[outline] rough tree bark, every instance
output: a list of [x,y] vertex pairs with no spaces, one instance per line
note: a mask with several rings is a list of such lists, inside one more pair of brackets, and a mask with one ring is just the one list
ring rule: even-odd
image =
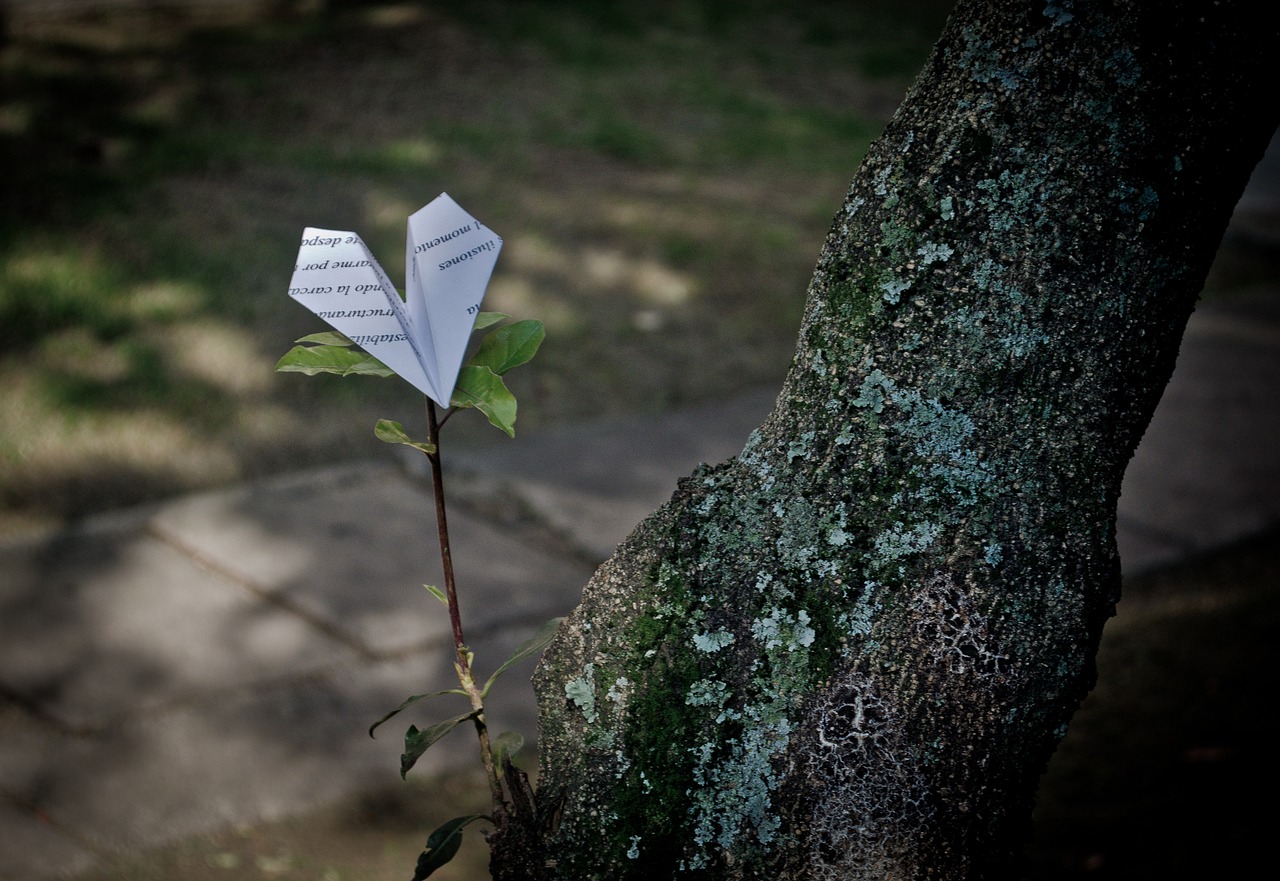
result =
[[1113,522],[1122,475],[1172,370],[1182,332],[1234,204],[1278,120],[1265,51],[1278,44],[1262,3],[1204,0],[1133,2],[961,0],[918,83],[860,168],[823,248],[810,288],[797,352],[774,412],[733,461],[696,471],[599,569],[538,669],[542,761],[535,816],[528,807],[494,837],[494,877],[529,879],[880,879],[1005,877],[1014,872],[1039,774],[1094,677],[1094,650],[1120,591]]

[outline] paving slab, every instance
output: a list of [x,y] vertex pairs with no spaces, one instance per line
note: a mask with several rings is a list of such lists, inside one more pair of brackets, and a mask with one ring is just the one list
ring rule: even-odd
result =
[[328,663],[348,662],[356,655],[350,648],[323,635],[308,623],[212,572],[145,531],[146,519],[141,515],[110,530],[62,532],[45,540],[0,547],[0,569],[6,576],[0,587],[0,689],[72,730],[95,729],[139,711],[289,676]]
[[[419,586],[440,579],[435,532],[420,525],[435,514],[426,486],[392,465],[357,465],[193,496],[97,519],[82,528],[0,546],[0,802],[0,877],[33,877],[80,869],[92,855],[149,847],[231,822],[255,822],[322,805],[351,792],[397,781],[404,732],[466,708],[419,704],[369,738],[368,726],[411,694],[453,686],[452,647],[445,610]],[[520,542],[493,524],[458,512],[450,517],[460,591],[480,675],[487,675],[547,618],[564,614],[575,604],[592,567]],[[536,736],[529,660],[508,671],[490,696],[493,731],[517,730],[531,743]],[[428,752],[414,773],[431,773],[478,760],[470,730],[459,730]],[[78,830],[56,860],[65,830]]]
[[[389,463],[320,471],[187,498],[161,507],[149,520],[150,530],[227,577],[284,605],[369,655],[385,656],[424,648],[449,639],[448,623],[439,606],[422,588],[422,583],[443,584],[433,502],[428,488]],[[473,626],[481,629],[563,613],[575,601],[591,570],[579,561],[567,561],[520,542],[488,522],[451,510],[449,517],[451,548],[464,613]]]
[[[404,729],[411,723],[421,726],[466,710],[446,699],[416,705],[369,737],[368,726],[411,694],[450,686],[448,653],[443,651],[401,660],[352,664],[298,681],[225,695],[221,698],[138,715],[88,737],[52,732],[17,745],[22,767],[4,782],[11,801],[31,806],[23,826],[42,816],[51,843],[58,829],[77,829],[94,851],[104,853],[150,847],[213,828],[277,818],[325,805],[351,792],[391,785],[398,782]],[[491,694],[493,731],[519,730],[531,743],[537,731],[528,686],[533,660],[512,668]],[[412,774],[428,774],[479,761],[470,726],[462,727],[428,751]],[[496,666],[526,636],[513,630],[496,632],[477,640],[477,655]],[[8,852],[13,843],[0,844],[0,872],[16,873],[28,857]]]
[[395,765],[387,767],[359,726],[365,714],[355,712],[324,682],[308,682],[199,705],[178,707],[159,714],[134,719],[90,739],[65,739],[56,750],[57,762],[42,769],[40,790],[27,796],[60,825],[82,831],[96,849],[105,852],[145,848],[205,830],[278,817],[289,812],[322,805],[355,787],[394,779]]
[[57,762],[59,746],[63,740],[58,726],[24,711],[11,702],[0,699],[0,881],[27,881],[31,879],[64,875],[87,870],[98,857],[71,829],[59,825],[32,796],[42,791],[44,784],[44,768]]
[[6,858],[0,859],[0,881],[27,881],[34,878],[64,876],[86,871],[94,865],[98,857],[35,812],[0,801],[0,830],[4,839],[0,844],[0,853]]
[[450,453],[445,462],[451,492],[460,500],[493,516],[502,516],[489,501],[503,498],[510,511],[527,511],[570,542],[584,557],[597,564],[608,558],[634,527],[673,495],[678,479],[689,475],[700,463],[717,464],[740,453],[752,431],[771,413],[778,389],[759,389],[728,401],[687,408],[657,416],[634,416],[523,435],[517,443],[475,452]]
[[[1127,572],[1165,563],[1255,534],[1280,521],[1280,341],[1280,290],[1260,290],[1253,295],[1203,305],[1192,315],[1172,379],[1126,473],[1119,505],[1119,534]],[[1137,557],[1126,560],[1126,545]]]

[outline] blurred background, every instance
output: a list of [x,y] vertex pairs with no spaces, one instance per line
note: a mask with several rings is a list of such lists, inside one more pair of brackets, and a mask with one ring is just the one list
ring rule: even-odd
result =
[[[805,289],[822,240],[857,165],[918,72],[951,4],[942,0],[779,3],[682,0],[613,4],[576,0],[381,3],[355,0],[6,0],[0,17],[0,536],[19,536],[126,506],[320,464],[388,455],[371,433],[374,420],[388,416],[421,433],[421,397],[403,382],[275,375],[273,365],[296,338],[324,326],[284,294],[303,226],[358,230],[399,284],[407,215],[444,190],[506,240],[484,307],[545,321],[549,337],[534,364],[510,376],[522,409],[518,430],[536,430],[610,416],[661,413],[780,384],[794,345]],[[1233,865],[1268,836],[1274,810],[1242,807],[1277,778],[1261,733],[1274,721],[1275,531],[1126,585],[1130,596],[1151,600],[1107,629],[1102,680],[1051,769],[1038,817],[1036,877],[1180,877]],[[297,820],[217,832],[86,878],[386,878],[406,876],[424,833],[479,791],[466,776],[359,799]],[[1232,227],[1205,291],[1210,303],[1275,291],[1278,223],[1270,202]],[[450,443],[480,448],[506,439],[477,420],[458,420]],[[474,847],[441,877],[483,877],[483,847]]]
[[655,412],[780,382],[793,348],[805,288],[822,239],[864,150],[895,108],[941,27],[948,4],[708,2],[374,2],[297,0],[9,0],[5,29],[0,144],[5,172],[0,271],[0,529],[15,529],[303,465],[376,454],[370,425],[384,415],[414,427],[422,419],[417,395],[403,382],[276,376],[271,368],[295,338],[324,325],[284,295],[304,226],[358,230],[400,285],[406,216],[444,190],[507,241],[485,307],[545,321],[549,338],[535,365],[514,376],[524,429],[614,413]]

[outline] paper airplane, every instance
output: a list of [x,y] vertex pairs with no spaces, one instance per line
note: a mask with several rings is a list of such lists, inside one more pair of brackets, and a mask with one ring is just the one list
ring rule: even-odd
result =
[[355,232],[305,228],[288,294],[444,408],[448,408],[460,368],[483,297],[503,243],[500,238],[464,210],[445,193],[409,217],[406,254],[406,294],[403,300],[364,242]]

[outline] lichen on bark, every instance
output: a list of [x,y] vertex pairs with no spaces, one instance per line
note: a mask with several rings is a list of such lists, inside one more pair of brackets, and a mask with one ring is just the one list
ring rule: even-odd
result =
[[1113,521],[1123,471],[1172,370],[1179,338],[1233,203],[1277,120],[1257,120],[1255,73],[1265,53],[1243,8],[1205,3],[1063,3],[961,2],[913,91],[860,168],[828,237],[809,288],[797,352],[774,412],[736,458],[683,479],[671,501],[639,526],[591,581],[536,673],[541,733],[538,846],[519,859],[495,840],[495,877],[583,879],[724,878],[814,879],[995,877],[1012,870],[1038,775],[1093,678],[1093,652],[1120,590]]

